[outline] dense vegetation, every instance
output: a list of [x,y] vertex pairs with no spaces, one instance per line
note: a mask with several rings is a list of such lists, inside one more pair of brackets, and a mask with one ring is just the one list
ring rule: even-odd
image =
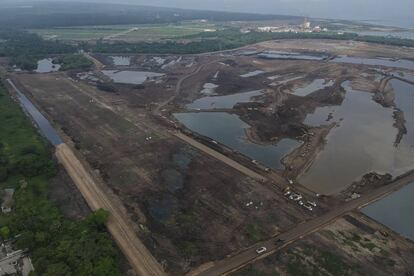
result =
[[20,68],[26,70],[32,70],[37,68],[37,60],[47,55],[70,53],[76,52],[76,47],[56,41],[52,41],[44,40],[36,34],[32,34],[25,31],[14,29],[0,29],[0,38],[2,41],[0,44],[0,56],[7,56],[11,57],[11,63],[18,66]]
[[60,71],[61,70],[65,71],[63,70],[82,69],[86,69],[90,68],[93,64],[91,61],[84,56],[80,54],[74,54],[70,55],[66,55],[56,58],[53,62],[61,65]]
[[85,219],[80,221],[73,221],[65,218],[47,197],[49,179],[53,177],[56,171],[56,165],[52,162],[50,151],[18,106],[6,94],[4,87],[0,87],[0,189],[11,188],[15,189],[13,212],[6,214],[0,214],[0,235],[4,238],[15,237],[15,247],[23,249],[28,249],[34,264],[35,270],[34,275],[60,276],[67,275],[121,275],[117,266],[119,255],[105,229],[105,222],[108,215],[106,211],[100,210],[90,215]]

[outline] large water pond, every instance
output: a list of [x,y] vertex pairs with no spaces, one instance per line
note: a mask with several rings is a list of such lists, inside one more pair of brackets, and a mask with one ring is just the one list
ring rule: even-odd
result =
[[244,103],[253,101],[253,98],[262,95],[263,90],[256,90],[252,91],[223,96],[218,96],[204,97],[196,100],[192,103],[187,105],[186,108],[191,109],[205,109],[203,110],[212,109],[218,109],[222,108],[229,109],[233,108],[237,103]]
[[62,143],[62,141],[56,131],[46,118],[41,114],[38,110],[22,92],[8,79],[8,82],[13,88],[16,92],[20,103],[24,109],[33,120],[43,136],[53,145],[58,145]]
[[414,124],[414,87],[400,81],[394,80],[390,83],[396,91],[396,103],[399,108],[404,111],[407,124],[408,132],[403,138],[399,145],[395,146],[397,130],[394,126],[393,108],[384,108],[372,100],[372,94],[352,89],[347,81],[343,85],[347,92],[343,105],[336,107],[328,107],[318,108],[314,114],[309,115],[305,122],[313,125],[326,124],[329,117],[339,123],[339,127],[334,128],[328,136],[326,145],[311,165],[299,179],[300,182],[316,192],[323,194],[335,194],[348,187],[355,181],[360,179],[365,174],[372,171],[380,173],[391,173],[394,177],[414,168],[414,136],[412,132]]
[[393,67],[398,68],[403,68],[411,70],[414,70],[414,61],[410,60],[403,59],[393,60],[395,59],[381,58],[364,58],[345,56],[338,56],[332,60],[332,62],[343,63],[359,64],[377,66]]
[[59,70],[61,66],[58,64],[53,64],[53,59],[49,58],[45,59],[43,59],[38,61],[37,63],[37,67],[35,71],[35,72],[40,73],[47,73],[56,71],[60,71]]
[[413,198],[414,196],[414,183],[411,184],[372,204],[362,209],[362,212],[374,219],[387,226],[406,237],[414,241],[414,222],[413,218],[414,202]]
[[298,60],[323,60],[327,58],[327,56],[325,55],[317,55],[305,54],[293,52],[273,51],[269,51],[258,54],[258,57],[268,59],[277,59]]
[[209,113],[202,113],[178,113],[174,115],[177,120],[191,130],[221,143],[251,158],[270,168],[279,169],[283,169],[284,167],[281,162],[282,158],[288,154],[293,150],[300,145],[300,142],[290,139],[283,139],[276,144],[268,145],[262,145],[251,142],[247,139],[246,130],[251,127],[244,122],[236,115],[221,112]]
[[164,76],[164,74],[152,72],[140,71],[129,71],[107,70],[102,70],[102,73],[111,78],[114,82],[118,83],[127,84],[141,84],[145,82],[145,81],[152,80],[156,79],[162,76]]

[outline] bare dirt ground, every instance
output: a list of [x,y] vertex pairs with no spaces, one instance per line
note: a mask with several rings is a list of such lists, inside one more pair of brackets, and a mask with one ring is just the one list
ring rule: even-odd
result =
[[355,213],[346,216],[312,235],[291,245],[282,251],[258,262],[232,275],[358,275],[411,275],[414,268],[414,244],[395,233],[371,220],[360,213]]
[[[313,215],[294,204],[288,202],[282,194],[256,181],[186,145],[154,122],[146,109],[134,108],[120,104],[111,104],[112,94],[103,103],[106,94],[85,85],[68,80],[64,74],[57,73],[44,75],[22,74],[15,78],[16,82],[28,95],[32,97],[61,131],[70,137],[76,147],[122,202],[134,224],[135,231],[158,261],[163,264],[168,272],[179,275],[198,264],[222,258],[231,252],[237,251],[256,241],[270,237]],[[124,118],[118,114],[125,114]]]
[[297,40],[285,40],[264,42],[248,47],[251,48],[261,50],[271,50],[294,51],[313,51],[323,53],[330,53],[338,55],[347,55],[372,58],[377,57],[404,58],[412,59],[412,49],[392,46],[372,44],[363,42],[349,41],[325,40],[315,40],[311,39],[309,40],[301,40],[299,44]]
[[[130,66],[115,66],[110,56],[94,54],[97,63],[110,70],[140,70],[165,73],[159,81],[147,81],[140,85],[120,85],[104,80],[115,88],[110,92],[98,89],[96,81],[78,79],[77,72],[42,74],[16,74],[11,78],[33,100],[87,162],[97,175],[101,177],[116,200],[120,200],[135,233],[168,274],[182,275],[201,265],[206,266],[231,254],[236,254],[257,243],[275,236],[303,222],[324,214],[327,206],[337,208],[346,198],[320,199],[322,207],[311,213],[285,197],[281,190],[289,185],[287,179],[293,179],[305,169],[323,147],[327,135],[334,124],[327,119],[326,125],[316,127],[304,124],[305,118],[319,107],[341,105],[345,92],[340,84],[349,79],[353,88],[371,93],[375,101],[385,104],[392,104],[392,93],[382,80],[387,70],[382,73],[367,66],[332,63],[325,61],[266,60],[253,56],[237,56],[230,53],[219,53],[194,56],[161,56],[141,55],[131,56]],[[237,115],[250,126],[247,137],[254,143],[267,144],[286,138],[301,140],[303,144],[283,159],[286,170],[265,172],[262,167],[253,164],[249,158],[219,145],[213,145],[209,139],[190,132],[172,120],[172,113],[187,110],[184,106],[204,96],[200,93],[206,83],[213,83],[218,86],[214,91],[218,96],[263,89],[263,94],[249,103],[237,104],[227,111]],[[386,56],[396,58],[409,58],[413,50],[343,41],[320,41],[306,40],[300,42],[287,40],[261,43],[245,49],[268,50],[311,51],[334,55],[346,54],[367,57]],[[309,259],[309,266],[323,260],[325,246],[345,255],[339,245],[330,240],[323,241],[318,249],[317,242],[311,242],[316,259]],[[311,84],[316,79],[331,81],[332,85],[301,97],[294,94],[295,90]],[[374,177],[358,184],[345,194],[363,190],[365,194],[380,187],[382,182]],[[404,244],[398,243],[393,247],[382,246],[396,263],[400,264],[393,254]],[[257,70],[264,71],[253,78],[240,76]],[[274,186],[261,182],[261,176],[274,182]],[[304,188],[298,186],[299,191],[316,196]],[[365,231],[362,225],[355,227],[355,231]],[[91,75],[102,77],[101,72],[95,71]],[[363,251],[369,258],[371,253]]]

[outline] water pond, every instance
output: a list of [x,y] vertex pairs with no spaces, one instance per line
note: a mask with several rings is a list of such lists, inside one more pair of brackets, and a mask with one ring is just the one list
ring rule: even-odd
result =
[[327,138],[327,142],[324,148],[315,159],[312,164],[299,179],[300,182],[316,192],[323,194],[334,194],[349,187],[353,181],[359,180],[364,174],[374,171],[380,173],[390,173],[397,176],[414,168],[414,136],[412,132],[414,124],[414,89],[408,84],[396,80],[391,82],[396,92],[396,103],[399,108],[404,111],[407,122],[408,133],[403,138],[399,146],[394,146],[398,130],[394,127],[393,108],[384,108],[372,100],[372,94],[363,91],[353,90],[346,81],[343,85],[347,92],[343,104],[334,108],[330,107],[319,108],[305,119],[305,123],[317,124],[326,124],[330,116],[335,121],[339,123],[339,127],[333,128]]
[[156,79],[162,76],[164,76],[164,74],[152,72],[140,71],[129,71],[107,70],[102,70],[102,73],[111,78],[114,82],[118,83],[127,84],[141,84],[145,82],[145,81],[152,80]]
[[412,213],[414,209],[414,203],[413,199],[414,195],[414,183],[412,183],[407,186],[368,206],[362,209],[362,212],[374,219],[406,237],[414,241],[414,221],[412,218]]
[[253,101],[253,98],[262,95],[263,90],[256,90],[252,91],[234,94],[224,96],[220,96],[204,97],[196,100],[192,103],[187,105],[186,108],[191,109],[216,109],[225,108],[230,109],[234,107],[238,103],[244,103]]
[[328,81],[327,81],[323,79],[315,79],[313,82],[303,87],[298,88],[293,91],[293,93],[294,95],[303,97],[308,95],[316,91],[332,86],[334,83],[332,80]]
[[325,55],[317,55],[305,54],[293,52],[273,51],[269,51],[258,54],[258,57],[268,59],[278,59],[299,60],[323,60],[327,58],[327,56]]
[[37,67],[35,71],[35,72],[40,73],[48,73],[58,71],[62,67],[58,64],[54,64],[52,58],[46,58],[48,59],[43,59],[38,61],[37,63]]
[[411,60],[401,59],[396,60],[387,58],[362,58],[358,57],[342,56],[338,56],[332,60],[332,62],[343,63],[359,64],[377,66],[393,67],[398,68],[403,68],[411,70],[414,70],[414,61]]
[[283,169],[284,167],[281,161],[283,157],[299,146],[301,142],[290,139],[283,139],[276,144],[262,145],[254,143],[248,140],[246,134],[246,130],[251,127],[244,122],[236,115],[220,112],[204,112],[199,113],[178,113],[174,114],[175,118],[181,123],[191,130],[221,143],[249,157],[270,168],[279,169]]

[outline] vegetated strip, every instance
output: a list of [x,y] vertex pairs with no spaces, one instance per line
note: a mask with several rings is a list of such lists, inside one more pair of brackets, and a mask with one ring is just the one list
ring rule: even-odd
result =
[[[119,254],[109,236],[104,225],[109,213],[101,209],[82,220],[72,220],[65,218],[59,210],[51,201],[48,196],[52,179],[56,176],[58,168],[52,159],[51,149],[39,134],[20,108],[18,104],[12,101],[1,81],[0,86],[0,189],[14,189],[12,212],[5,214],[0,212],[0,235],[4,240],[11,239],[15,248],[28,251],[35,267],[34,275],[122,275],[118,268],[119,260]],[[52,185],[64,185],[56,182]]]
[[100,186],[88,172],[70,148],[65,144],[59,144],[56,149],[56,155],[61,164],[63,165],[71,177],[89,205],[94,210],[102,208],[109,211],[110,215],[106,224],[108,229],[138,275],[163,275],[165,274],[161,266],[151,254],[141,241],[139,240],[131,226],[131,224],[119,208],[117,208],[107,196]]

